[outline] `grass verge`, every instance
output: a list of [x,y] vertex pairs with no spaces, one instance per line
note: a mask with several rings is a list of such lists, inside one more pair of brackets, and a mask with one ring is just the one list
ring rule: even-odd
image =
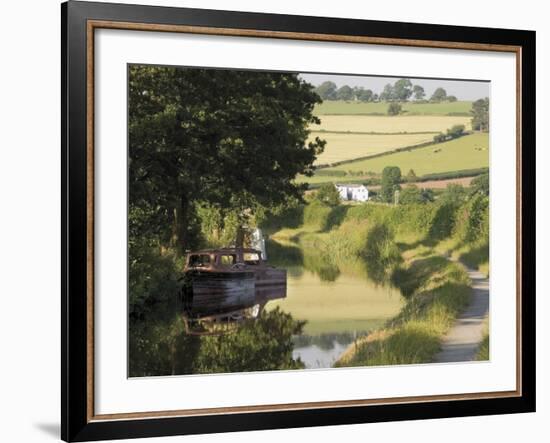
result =
[[429,363],[440,349],[440,339],[450,328],[459,314],[469,303],[471,294],[470,281],[466,272],[461,265],[435,255],[426,256],[423,249],[418,255],[422,258],[414,257],[406,264],[394,272],[393,281],[407,296],[407,302],[399,314],[387,323],[385,327],[353,343],[336,363],[334,367],[387,365],[425,363]]

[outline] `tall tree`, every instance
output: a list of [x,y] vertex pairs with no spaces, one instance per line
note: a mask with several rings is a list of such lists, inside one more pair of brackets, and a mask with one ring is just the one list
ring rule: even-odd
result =
[[388,83],[389,84],[386,84],[383,90],[380,94],[379,97],[380,101],[385,101],[390,102],[388,101],[393,101],[395,98],[394,90],[392,85]]
[[336,91],[336,98],[339,100],[343,100],[348,101],[353,99],[354,95],[353,91],[351,87],[347,85],[345,85],[341,87]]
[[354,94],[357,100],[365,102],[369,102],[373,100],[373,91],[370,89],[365,89],[362,87],[355,87],[354,90]]
[[321,122],[313,114],[313,107],[321,101],[309,84],[299,78],[296,74],[141,66],[133,65],[129,73],[129,203],[131,240],[143,236],[153,237],[162,245],[172,244],[178,250],[194,246],[195,204],[201,201],[240,214],[257,207],[270,207],[301,195],[304,187],[293,182],[297,173],[312,175],[314,161],[326,143],[318,138],[308,142],[309,126]]
[[395,82],[393,89],[394,96],[396,100],[404,102],[408,100],[411,96],[413,92],[412,86],[412,82],[408,79],[404,78],[405,79],[400,79]]
[[383,169],[382,173],[381,186],[381,197],[383,201],[388,202],[392,202],[394,198],[395,191],[400,190],[401,172],[400,167],[394,166],[388,166]]
[[419,85],[414,85],[413,88],[413,92],[415,100],[420,101],[418,100],[423,100],[425,97],[425,91],[423,87]]
[[315,89],[315,92],[324,100],[334,100],[336,99],[336,95],[337,87],[335,83],[330,81],[325,81]]
[[445,89],[440,87],[435,90],[430,99],[430,101],[435,102],[440,102],[446,100],[447,94]]
[[471,122],[473,130],[485,131],[489,131],[489,98],[477,99],[472,105],[472,108],[470,112],[472,116],[472,120]]

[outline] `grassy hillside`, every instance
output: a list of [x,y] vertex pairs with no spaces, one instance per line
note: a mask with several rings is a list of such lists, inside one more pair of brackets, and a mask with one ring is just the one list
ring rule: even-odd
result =
[[432,132],[436,133],[445,131],[452,126],[461,124],[465,126],[468,131],[471,127],[471,118],[466,116],[447,116],[443,115],[423,116],[409,116],[405,115],[397,116],[387,116],[351,115],[319,115],[322,124],[311,127],[311,130],[318,131],[322,130],[326,131],[370,132],[392,134],[405,132],[409,133],[428,132]]
[[[489,213],[488,196],[474,195],[463,201],[441,200],[420,205],[391,205],[368,203],[355,206],[327,207],[315,199],[301,210],[301,224],[296,225],[296,207],[288,213],[288,218],[281,214],[264,227],[275,230],[271,238],[294,242],[306,251],[315,251],[315,256],[325,258],[327,266],[333,264],[358,262],[364,265],[363,270],[373,282],[382,284],[388,280],[401,291],[404,301],[398,314],[375,331],[351,344],[335,366],[363,366],[396,364],[429,363],[440,348],[440,340],[469,301],[471,292],[469,277],[461,263],[449,261],[446,257],[453,257],[485,272],[488,268],[489,246]],[[305,300],[313,310],[322,302],[323,294],[311,300]],[[346,300],[342,309],[349,315],[354,300]],[[340,297],[341,293],[326,294]],[[480,359],[487,358],[480,351]]]
[[[383,102],[375,103],[335,101],[326,101],[321,104],[316,106],[315,113],[318,115],[337,115],[341,114],[352,115],[387,114],[388,103]],[[406,103],[402,104],[404,112],[409,115],[437,115],[460,114],[469,115],[472,103],[471,101],[458,101],[453,103],[444,102],[442,103],[422,103],[418,104],[412,103]]]
[[[387,166],[397,166],[401,168],[402,173],[406,174],[409,169],[413,169],[417,176],[433,173],[488,167],[489,163],[489,135],[485,133],[475,133],[454,140],[409,151],[405,151],[350,163],[324,169],[325,174],[329,171],[359,171],[380,173]],[[331,181],[328,176],[314,176],[312,177],[298,177],[298,180],[310,183],[317,183]],[[334,177],[334,181],[342,181],[342,178]]]

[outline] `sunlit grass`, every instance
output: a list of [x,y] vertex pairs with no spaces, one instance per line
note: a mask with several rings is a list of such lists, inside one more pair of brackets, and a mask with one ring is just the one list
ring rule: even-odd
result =
[[[468,275],[460,264],[450,262],[441,257],[431,256],[431,257],[413,260],[405,267],[402,279],[398,284],[413,284],[418,287],[410,294],[407,303],[396,317],[387,323],[385,328],[368,337],[360,339],[337,361],[336,366],[366,366],[423,363],[431,362],[435,354],[439,351],[441,338],[450,328],[459,314],[469,302],[471,291]],[[434,266],[436,261],[439,266]]]

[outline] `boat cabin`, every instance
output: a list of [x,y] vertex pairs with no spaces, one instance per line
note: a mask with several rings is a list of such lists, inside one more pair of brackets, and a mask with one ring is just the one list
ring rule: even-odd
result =
[[261,251],[250,248],[222,248],[224,249],[206,250],[194,252],[188,254],[185,268],[186,270],[195,269],[201,269],[205,270],[216,269],[225,269],[239,266],[240,265],[259,265],[263,263]]

